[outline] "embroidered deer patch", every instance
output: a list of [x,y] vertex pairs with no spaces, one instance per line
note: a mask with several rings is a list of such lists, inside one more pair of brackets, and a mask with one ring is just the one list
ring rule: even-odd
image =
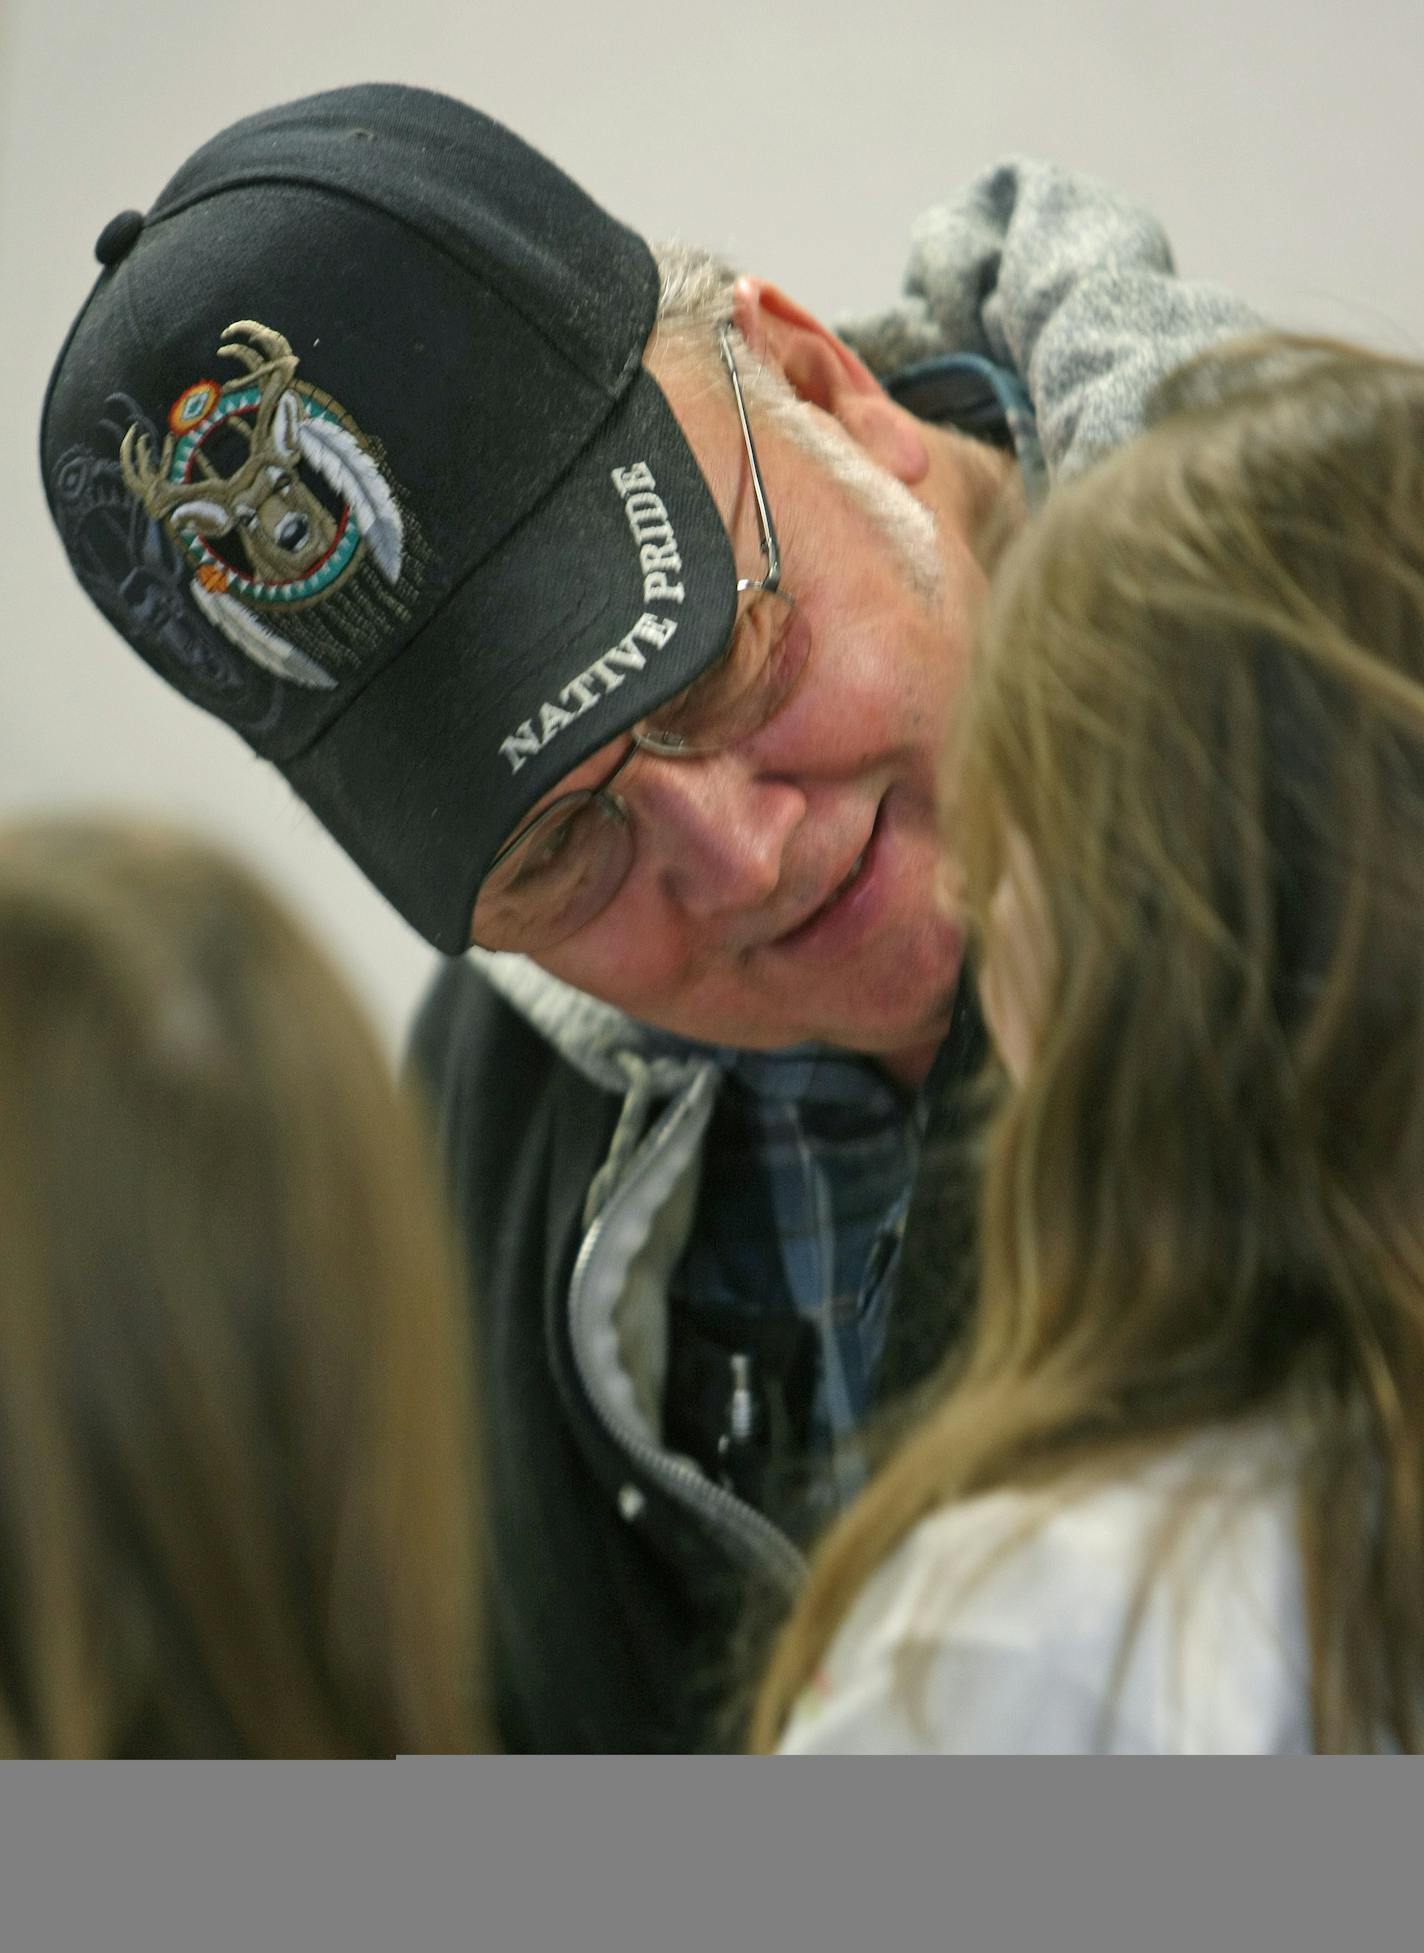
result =
[[190,594],[209,620],[254,663],[299,686],[329,691],[338,680],[290,639],[278,619],[332,596],[366,560],[393,591],[400,580],[406,541],[401,511],[364,437],[344,409],[327,394],[296,377],[299,361],[284,335],[249,319],[228,326],[216,351],[246,369],[242,377],[223,384],[205,378],[190,384],[172,405],[161,454],[136,424],[128,427],[119,454],[123,482],[151,516],[174,536],[194,568]]

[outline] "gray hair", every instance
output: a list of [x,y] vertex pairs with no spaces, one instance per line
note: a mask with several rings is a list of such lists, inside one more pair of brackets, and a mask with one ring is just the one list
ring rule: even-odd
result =
[[718,326],[731,320],[734,268],[710,251],[676,242],[665,242],[651,246],[659,272],[660,288],[655,342],[668,350],[704,352],[714,344]]
[[[942,583],[942,564],[934,515],[897,478],[871,460],[832,417],[799,398],[778,368],[754,356],[739,332],[732,327],[744,397],[776,430],[823,468],[894,547],[914,590],[927,601],[934,601]],[[716,338],[722,325],[731,326],[735,271],[725,260],[700,247],[673,242],[652,245],[661,280],[657,323],[649,349],[708,380],[721,372]]]

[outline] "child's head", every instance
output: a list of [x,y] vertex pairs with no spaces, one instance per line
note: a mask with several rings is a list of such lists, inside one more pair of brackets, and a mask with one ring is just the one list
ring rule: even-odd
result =
[[768,1744],[864,1581],[916,1520],[943,1503],[1006,1484],[1081,1484],[1182,1436],[1266,1414],[1296,1435],[1315,1738],[1320,1747],[1421,1746],[1424,1696],[1424,366],[1337,345],[1275,338],[1203,358],[1169,385],[1148,435],[1057,494],[998,565],[969,687],[945,770],[945,832],[954,838],[954,886],[973,928],[981,993],[1012,1079],[988,1124],[981,1187],[977,1309],[943,1397],[826,1541],[764,1682],[753,1739]]
[[0,831],[0,1747],[42,1754],[336,1754],[469,1746],[475,1741],[468,1348],[455,1271],[421,1139],[358,1009],[312,946],[246,873],[209,849],[139,826],[54,821]]
[[1285,1351],[1332,1329],[1326,1297],[1361,1279],[1370,1241],[1405,1254],[1424,1197],[1424,367],[1341,346],[1273,340],[1200,362],[1173,384],[1151,433],[1058,495],[1000,567],[947,784],[968,906],[979,927],[986,1005],[1025,1084],[996,1129],[994,1173],[1004,1231],[985,1245],[1010,1257],[1016,1285],[1085,1339],[1093,1306],[1131,1307],[1145,1344],[1210,1366],[1224,1402],[1271,1390]]

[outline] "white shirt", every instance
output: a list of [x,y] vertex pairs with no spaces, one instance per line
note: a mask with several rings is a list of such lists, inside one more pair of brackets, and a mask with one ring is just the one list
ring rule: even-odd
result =
[[[919,1524],[868,1583],[834,1641],[820,1673],[799,1700],[782,1746],[785,1753],[1138,1754],[1305,1752],[1311,1748],[1306,1647],[1294,1486],[1279,1444],[1257,1434],[1199,1438],[1063,1504],[1050,1491],[1001,1491],[953,1504]],[[1120,1655],[1141,1573],[1160,1526],[1179,1510],[1187,1514],[1149,1585],[1135,1636]],[[1004,1555],[960,1596],[963,1578],[998,1548]],[[1021,1541],[1013,1536],[1026,1519],[1045,1513],[1041,1525]],[[1190,1480],[1193,1496],[1184,1508],[1176,1501]]]

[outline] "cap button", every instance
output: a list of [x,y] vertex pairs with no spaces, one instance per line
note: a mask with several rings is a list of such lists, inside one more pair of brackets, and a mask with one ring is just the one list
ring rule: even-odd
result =
[[119,262],[131,249],[141,233],[145,221],[143,213],[130,209],[117,214],[103,228],[94,246],[95,256],[102,265],[111,266]]

